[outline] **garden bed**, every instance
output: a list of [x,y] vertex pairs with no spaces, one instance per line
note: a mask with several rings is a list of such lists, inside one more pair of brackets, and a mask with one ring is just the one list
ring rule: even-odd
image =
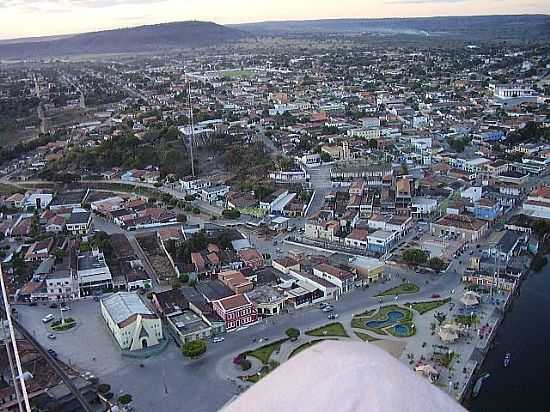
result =
[[417,293],[421,290],[420,289],[416,284],[410,283],[404,283],[400,285],[382,292],[380,294],[376,295],[377,297],[388,296],[393,296],[405,294],[410,294]]
[[422,315],[423,314],[442,306],[450,302],[450,298],[446,299],[428,302],[417,302],[408,304],[406,305],[417,312]]
[[343,325],[338,322],[334,322],[336,323],[331,323],[315,329],[306,332],[307,335],[311,336],[326,337],[324,336],[343,337],[349,337]]

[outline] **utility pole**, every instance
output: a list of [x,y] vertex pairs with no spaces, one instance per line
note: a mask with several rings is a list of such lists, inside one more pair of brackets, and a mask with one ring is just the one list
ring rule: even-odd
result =
[[191,160],[191,165],[192,177],[195,177],[194,160],[193,154],[194,136],[194,131],[193,110],[191,100],[191,81],[189,78],[188,87],[188,91],[189,113],[189,117],[191,132],[190,154]]
[[[18,376],[20,382],[22,395],[24,401],[25,407],[25,412],[31,412],[31,408],[30,405],[24,377],[21,363],[18,351],[14,329],[11,317],[11,308],[9,304],[4,280],[3,270],[0,264],[0,282],[2,290],[2,294],[3,302],[9,329],[12,346],[16,363]],[[16,381],[14,381],[14,385],[18,385]]]

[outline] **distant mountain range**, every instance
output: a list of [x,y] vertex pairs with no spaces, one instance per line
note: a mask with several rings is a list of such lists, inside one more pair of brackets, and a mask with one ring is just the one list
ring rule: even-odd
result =
[[468,16],[412,18],[354,19],[336,19],[301,21],[264,22],[234,25],[228,25],[257,35],[272,35],[277,36],[307,34],[359,34],[363,33],[384,36],[403,36],[431,37],[455,40],[473,41],[510,40],[521,41],[550,39],[550,15],[496,15],[494,16]]
[[293,36],[354,35],[366,34],[373,36],[420,39],[458,40],[467,42],[484,41],[550,41],[550,15],[509,15],[500,16],[442,17],[414,18],[362,19],[338,19],[298,21],[264,22],[221,26],[210,22],[188,21],[144,26],[71,35],[10,40],[0,41],[0,60],[55,57],[73,55],[136,52],[146,52],[175,49],[197,48],[218,45],[243,39],[267,36]]
[[24,40],[0,42],[0,60],[75,55],[132,52],[144,52],[173,49],[199,48],[216,45],[249,37],[251,35],[236,28],[232,28],[209,22],[188,21],[103,31],[49,38],[35,38]]

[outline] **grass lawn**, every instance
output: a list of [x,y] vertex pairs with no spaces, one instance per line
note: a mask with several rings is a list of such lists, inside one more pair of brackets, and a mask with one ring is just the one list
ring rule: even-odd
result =
[[277,361],[272,361],[268,363],[270,364],[265,365],[261,368],[260,372],[252,375],[245,376],[241,376],[240,379],[252,383],[256,383],[261,379],[267,375],[273,370],[280,365]]
[[318,328],[306,332],[307,335],[312,336],[317,336],[322,337],[326,336],[345,337],[349,336],[345,330],[342,324],[338,322],[334,322],[336,323],[331,323]]
[[373,315],[376,311],[376,309],[372,309],[370,310],[366,310],[366,311],[355,315],[354,317],[369,317]]
[[[351,324],[353,328],[362,329],[373,332],[380,335],[392,334],[390,325],[391,326],[398,324],[407,324],[408,322],[412,322],[413,316],[413,312],[409,309],[400,307],[396,305],[389,305],[381,308],[369,317],[353,317]],[[392,323],[378,327],[371,327],[367,326],[367,323],[373,321],[378,321],[382,322],[389,319],[388,314],[395,311],[404,314],[403,318],[397,320]]]
[[244,353],[248,356],[252,356],[256,358],[261,361],[264,365],[268,363],[273,352],[278,351],[283,343],[289,339],[283,339],[278,341],[262,346],[254,350]]
[[420,289],[416,284],[408,283],[404,283],[398,286],[387,290],[377,295],[375,295],[379,297],[384,296],[393,296],[405,294],[411,294],[416,293],[420,291]]
[[25,193],[25,190],[17,187],[10,184],[0,183],[0,193],[7,194],[12,195],[10,194],[19,193]]
[[325,340],[323,339],[317,339],[319,340],[314,340],[303,344],[299,346],[290,353],[289,358],[289,359],[306,349],[314,345],[323,341]]
[[356,335],[362,340],[366,342],[371,342],[381,340],[370,335],[363,333],[359,332],[355,332]]
[[76,326],[76,322],[73,318],[68,318],[63,325],[60,320],[57,321],[52,324],[51,329],[55,331],[63,331],[68,330]]
[[454,317],[454,319],[457,323],[468,326],[471,326],[477,322],[477,315],[469,316],[471,315],[459,315]]
[[406,305],[420,314],[423,314],[442,306],[450,302],[450,298],[446,298],[448,299],[434,301],[430,302],[419,302],[408,304]]

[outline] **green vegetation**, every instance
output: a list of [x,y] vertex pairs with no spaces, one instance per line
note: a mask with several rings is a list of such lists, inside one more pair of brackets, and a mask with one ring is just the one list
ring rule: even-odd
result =
[[54,321],[51,325],[51,329],[58,332],[67,330],[71,329],[75,327],[77,323],[76,322],[73,318],[66,318],[63,324],[61,320]]
[[449,137],[448,142],[450,146],[455,152],[460,153],[464,152],[465,147],[470,144],[470,139],[466,138],[450,138]]
[[471,326],[477,323],[477,315],[469,316],[471,315],[456,315],[454,319],[456,323],[461,324],[467,326]]
[[362,340],[366,342],[371,342],[381,340],[372,336],[365,333],[357,332],[354,333]]
[[417,285],[410,283],[404,283],[398,286],[387,290],[377,295],[375,295],[379,297],[384,296],[393,296],[405,294],[410,294],[417,293],[421,290],[420,289]]
[[10,195],[16,193],[25,193],[25,190],[17,187],[10,184],[2,183],[0,183],[0,193]]
[[407,249],[403,254],[403,258],[406,263],[411,266],[416,266],[425,264],[428,260],[428,256],[429,256],[428,252],[418,249]]
[[252,77],[254,73],[252,70],[244,69],[236,69],[234,70],[223,71],[222,73],[222,77],[226,79],[241,78],[247,78]]
[[417,302],[409,304],[408,305],[409,307],[417,312],[422,315],[423,314],[442,306],[450,302],[450,298],[429,302]]
[[252,383],[256,383],[261,379],[267,375],[277,367],[279,366],[279,363],[275,361],[270,361],[270,362],[262,367],[260,371],[256,374],[251,375],[247,376],[243,376],[239,377],[244,381]]
[[124,394],[118,397],[118,401],[121,405],[125,405],[129,404],[132,400],[132,396],[128,394]]
[[[413,321],[413,312],[409,309],[400,307],[396,305],[389,305],[381,308],[370,317],[361,317],[355,316],[352,320],[352,327],[358,329],[362,329],[373,332],[380,335],[385,335],[390,332],[389,329],[398,324],[402,324],[406,325]],[[380,327],[370,327],[366,324],[373,321],[384,322],[389,320],[389,313],[394,311],[402,313],[403,317]]]
[[312,336],[325,337],[323,336],[345,337],[349,337],[345,329],[341,323],[335,322],[336,323],[331,323],[315,329],[306,332],[307,335]]
[[303,344],[299,346],[292,351],[289,356],[289,359],[308,348],[313,346],[319,343],[324,341],[326,339],[317,339],[319,340],[314,340]]
[[184,356],[194,359],[199,357],[206,352],[207,348],[207,343],[203,340],[196,340],[183,344],[181,349]]
[[262,346],[252,351],[246,352],[243,354],[246,356],[251,356],[261,361],[264,365],[268,364],[272,354],[279,351],[282,344],[288,340],[286,339],[281,339],[281,340]]
[[300,335],[300,330],[299,330],[295,328],[288,328],[285,333],[290,339],[294,341],[297,340]]
[[240,218],[241,214],[238,209],[225,209],[222,211],[222,215],[224,218],[231,219],[236,219]]
[[434,258],[429,259],[427,263],[428,267],[438,272],[444,270],[447,266],[447,264],[441,259],[436,257],[432,257]]

